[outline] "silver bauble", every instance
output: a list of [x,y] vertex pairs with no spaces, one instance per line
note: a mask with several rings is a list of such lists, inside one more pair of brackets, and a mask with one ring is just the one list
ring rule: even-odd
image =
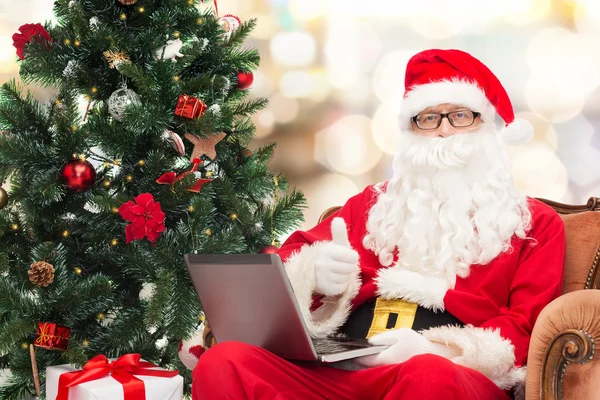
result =
[[139,104],[141,103],[139,95],[132,90],[125,88],[114,91],[108,100],[108,109],[111,116],[115,119],[121,121],[125,116],[125,111],[128,106],[134,104]]

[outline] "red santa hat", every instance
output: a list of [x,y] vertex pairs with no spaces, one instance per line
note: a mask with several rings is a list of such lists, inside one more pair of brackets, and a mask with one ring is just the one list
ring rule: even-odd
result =
[[411,118],[426,108],[445,103],[459,104],[480,113],[482,121],[492,121],[496,112],[506,124],[501,133],[503,141],[507,144],[516,146],[527,143],[533,138],[534,132],[533,127],[529,121],[522,119],[515,119],[513,107],[506,91],[498,79],[482,62],[465,52],[458,50],[447,50],[434,49],[421,52],[413,56],[408,62],[405,77],[405,85],[406,89],[401,107],[401,129],[407,129],[410,125]]

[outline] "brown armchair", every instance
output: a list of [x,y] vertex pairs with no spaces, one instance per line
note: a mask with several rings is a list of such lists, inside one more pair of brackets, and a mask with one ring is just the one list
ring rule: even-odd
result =
[[[539,316],[533,330],[528,357],[525,398],[529,400],[584,400],[600,398],[600,355],[595,354],[595,343],[600,341],[600,283],[599,263],[600,259],[600,198],[592,197],[586,205],[578,206],[563,204],[544,199],[538,199],[554,208],[561,216],[565,224],[567,244],[563,294],[545,307]],[[336,212],[340,207],[330,207],[319,217],[321,221]]]

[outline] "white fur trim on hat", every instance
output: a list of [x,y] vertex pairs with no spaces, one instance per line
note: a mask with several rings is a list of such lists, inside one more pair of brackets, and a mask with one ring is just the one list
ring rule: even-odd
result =
[[409,129],[411,119],[424,109],[446,103],[461,105],[467,107],[473,111],[481,113],[482,121],[489,122],[493,121],[496,111],[494,107],[485,95],[484,91],[476,84],[462,80],[457,79],[452,81],[448,80],[419,85],[411,89],[403,100],[401,105],[400,114],[400,129]]
[[502,129],[501,134],[502,139],[505,144],[512,146],[517,146],[525,144],[529,142],[534,136],[534,129],[532,124],[528,120],[522,119],[515,119],[512,123]]

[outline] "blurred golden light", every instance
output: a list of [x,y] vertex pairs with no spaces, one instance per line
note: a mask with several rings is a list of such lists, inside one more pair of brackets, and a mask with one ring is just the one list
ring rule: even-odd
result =
[[497,2],[501,7],[502,20],[508,23],[516,25],[523,25],[531,23],[544,17],[550,9],[551,5],[551,0],[504,0],[500,2]]
[[316,55],[316,44],[313,36],[307,32],[299,31],[293,32],[281,32],[276,34],[270,41],[270,50],[273,60],[284,67],[300,67],[307,66],[314,62]]
[[371,107],[374,101],[376,101],[373,95],[372,79],[365,75],[360,75],[354,84],[334,92],[337,100],[346,106],[357,107]]
[[590,36],[583,34],[577,34],[560,27],[545,29],[537,33],[530,42],[527,49],[527,61],[532,71],[533,78],[543,80],[552,86],[558,82],[564,82],[573,87],[573,91],[582,92],[586,94],[593,92],[600,82],[600,54],[596,47],[596,43]]
[[261,126],[269,128],[273,126],[275,121],[275,117],[274,117],[273,113],[267,110],[264,110],[258,114],[258,119],[259,123]]
[[249,37],[261,40],[268,40],[272,38],[276,33],[278,29],[276,23],[276,19],[269,15],[265,14],[254,14],[253,12],[253,17],[259,21],[254,30],[250,33]]
[[380,149],[389,154],[393,155],[396,151],[400,134],[400,130],[398,120],[399,109],[395,105],[388,103],[384,103],[378,107],[373,117],[372,124],[372,131],[375,142],[378,145]]
[[529,146],[518,155],[511,160],[511,170],[515,178],[515,183],[518,189],[522,190],[530,196],[540,197],[554,199],[560,199],[565,195],[568,185],[568,181],[567,172],[565,167],[553,151],[546,146],[542,145]]
[[395,104],[400,104],[404,94],[404,79],[407,63],[411,57],[420,50],[414,49],[408,49],[406,50],[399,50],[386,54],[376,66],[373,75],[373,85],[375,93],[379,99],[383,102]]
[[323,99],[329,94],[327,80],[324,74],[317,71],[312,72],[304,70],[298,70],[296,71],[290,71],[283,74],[280,80],[280,90],[284,96],[292,98],[310,98],[317,101],[315,94],[319,94],[318,99]]
[[255,138],[259,139],[264,138],[270,135],[273,131],[275,124],[275,117],[272,111],[267,109],[255,113],[252,117],[253,122],[257,128],[255,134]]
[[547,120],[556,123],[565,122],[575,117],[581,113],[585,102],[585,97],[583,92],[580,88],[570,85],[569,82],[559,81],[552,83],[542,80],[533,78],[526,83],[525,93],[528,106],[533,112]]
[[[343,18],[354,17],[360,17],[364,18],[371,17],[409,17],[423,11],[424,6],[424,2],[412,1],[384,0],[380,0],[369,5],[364,3],[359,4],[355,1],[341,0],[333,0],[330,9],[330,14]],[[429,8],[433,9],[438,6],[440,2],[436,2],[437,3]]]
[[251,97],[270,97],[274,90],[274,84],[272,76],[265,73],[260,70],[253,71],[254,79],[252,86]]
[[273,113],[276,123],[288,123],[294,120],[298,115],[300,106],[297,100],[292,98],[287,97],[278,92],[271,97],[268,106],[265,110],[269,110]]
[[361,37],[358,26],[350,21],[338,17],[334,19],[330,19],[327,27],[328,31],[325,46],[326,67],[329,81],[332,86],[338,88],[346,88],[351,86],[356,83],[360,74],[361,57],[360,50],[360,39]]
[[363,188],[358,188],[356,184],[349,178],[343,175],[339,174],[328,173],[309,180],[302,188],[302,190],[306,197],[308,206],[304,211],[305,223],[301,229],[308,229],[313,227],[318,221],[320,214],[328,208],[334,206],[341,206],[351,197],[359,192]]
[[304,21],[316,19],[322,17],[327,14],[328,9],[330,1],[326,0],[289,0],[288,5],[290,11],[292,15],[296,18]]
[[322,68],[314,68],[309,71],[311,75],[317,84],[315,88],[313,88],[313,92],[310,98],[311,101],[315,102],[319,102],[326,101],[329,97],[332,91],[332,88],[329,83],[326,70]]
[[[600,38],[600,2],[596,0],[574,0],[576,4],[573,14],[574,23],[578,31],[582,33],[585,33],[597,39]],[[598,52],[598,49],[594,48],[589,50]]]
[[542,144],[547,146],[554,151],[556,151],[558,147],[558,138],[555,130],[549,122],[537,115],[531,112],[519,112],[514,117],[528,120],[534,126],[534,137],[531,143]]
[[317,133],[315,137],[315,159],[323,163],[329,168],[348,175],[359,175],[371,170],[378,163],[382,156],[382,152],[373,139],[371,132],[371,119],[361,115],[350,115],[340,118],[329,127]]

